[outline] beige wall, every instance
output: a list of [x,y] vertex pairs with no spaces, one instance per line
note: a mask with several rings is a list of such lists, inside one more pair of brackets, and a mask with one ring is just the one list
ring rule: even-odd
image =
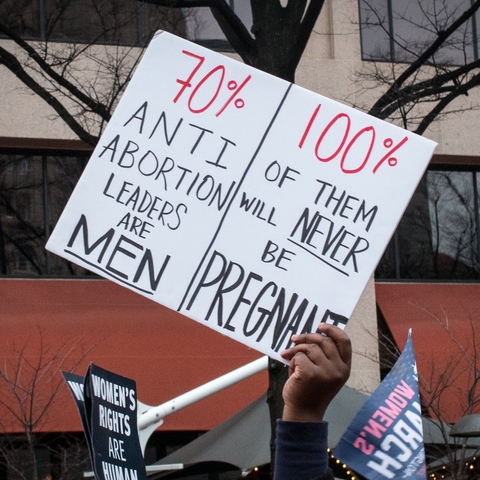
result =
[[347,384],[348,386],[364,393],[372,393],[378,385],[380,381],[380,376],[378,358],[378,342],[377,331],[376,308],[374,281],[373,276],[369,281],[346,327],[346,331],[350,338],[352,343],[353,352],[351,376]]
[[[76,137],[74,135],[62,121],[54,120],[55,112],[41,99],[33,94],[8,70],[4,66],[0,65],[0,137],[54,138],[53,139],[66,138],[71,139]],[[0,42],[0,46],[10,48],[12,43],[4,40]]]

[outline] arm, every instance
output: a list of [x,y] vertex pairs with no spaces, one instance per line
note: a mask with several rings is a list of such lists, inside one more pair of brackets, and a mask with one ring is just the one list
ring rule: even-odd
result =
[[283,395],[285,404],[282,418],[277,425],[277,447],[275,467],[275,480],[293,479],[300,480],[309,480],[324,474],[328,466],[327,443],[327,424],[323,422],[325,411],[330,403],[349,377],[351,364],[351,343],[344,331],[337,327],[329,324],[320,324],[316,333],[295,335],[291,338],[295,346],[282,352],[282,357],[290,361],[289,370],[289,378],[284,386]]

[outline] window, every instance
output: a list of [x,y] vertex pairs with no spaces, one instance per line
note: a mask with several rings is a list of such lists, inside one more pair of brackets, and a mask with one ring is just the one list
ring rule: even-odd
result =
[[[187,20],[188,37],[189,39],[214,50],[233,51],[217,22],[208,8],[200,8],[191,13]],[[250,0],[227,0],[227,2],[249,31],[253,25]]]
[[[173,8],[159,7],[143,1],[107,0],[1,0],[0,5],[0,17],[5,24],[16,33],[26,39],[128,45],[145,45],[156,30],[161,29],[210,47],[222,50],[231,49],[209,8]],[[249,0],[228,0],[230,5],[248,28],[253,24]]]
[[[472,0],[359,0],[359,8],[361,31],[362,59],[369,61],[379,61],[412,62],[437,36],[438,32],[443,31],[464,13],[471,6]],[[445,43],[434,56],[431,61],[438,64],[451,65],[461,65],[478,59],[478,45],[477,24],[480,20],[479,11],[476,15],[460,27]]]
[[479,200],[478,193],[480,173],[472,170],[468,171],[429,170],[420,183],[377,269],[376,277],[382,279],[415,279],[480,280],[480,245]]
[[162,29],[186,37],[186,25],[183,9],[171,9],[157,6],[138,1],[110,0],[1,0],[0,5],[0,17],[5,24],[16,33],[26,39],[115,44],[126,45],[145,45],[153,33],[157,30]]
[[[87,161],[86,156],[13,155],[8,154],[0,154],[0,275],[86,275],[87,271],[45,250],[46,241],[61,213]],[[24,165],[28,165],[27,174]]]

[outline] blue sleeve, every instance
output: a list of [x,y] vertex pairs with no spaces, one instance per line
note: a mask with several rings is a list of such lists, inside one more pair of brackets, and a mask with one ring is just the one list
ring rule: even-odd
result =
[[275,459],[274,480],[310,480],[322,476],[328,470],[328,423],[324,422],[293,422],[277,420],[276,447]]

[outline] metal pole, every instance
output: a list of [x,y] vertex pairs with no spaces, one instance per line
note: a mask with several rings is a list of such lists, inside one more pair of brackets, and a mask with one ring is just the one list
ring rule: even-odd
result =
[[146,429],[149,426],[161,422],[163,418],[228,387],[264,370],[268,367],[268,357],[264,356],[252,362],[207,383],[175,398],[158,406],[151,408],[140,416],[137,423],[139,431]]

